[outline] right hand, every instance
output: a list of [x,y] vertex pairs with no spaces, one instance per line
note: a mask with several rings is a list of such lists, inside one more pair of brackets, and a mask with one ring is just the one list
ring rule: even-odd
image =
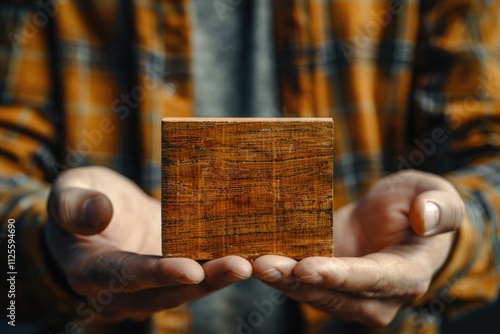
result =
[[145,319],[153,313],[161,310],[175,307],[191,300],[199,298],[235,282],[250,278],[252,271],[251,264],[243,258],[230,256],[207,262],[201,265],[194,260],[183,258],[161,258],[161,207],[159,201],[146,195],[142,190],[129,180],[114,171],[100,167],[83,167],[69,170],[61,175],[53,186],[48,203],[49,219],[45,228],[46,239],[49,251],[64,274],[71,288],[78,294],[95,299],[99,292],[106,288],[112,295],[112,301],[106,305],[98,305],[100,309],[94,308],[106,318],[116,321],[128,318],[139,320]]
[[454,234],[461,224],[465,215],[464,203],[456,189],[446,180],[439,176],[418,171],[403,171],[379,181],[358,201],[339,208],[334,215],[334,235],[343,242],[335,244],[335,257],[310,257],[297,261],[282,256],[268,255],[256,259],[253,264],[255,276],[281,291],[287,296],[300,302],[307,303],[342,320],[360,322],[373,327],[386,326],[392,321],[401,308],[425,295],[433,279],[445,264],[454,243]]

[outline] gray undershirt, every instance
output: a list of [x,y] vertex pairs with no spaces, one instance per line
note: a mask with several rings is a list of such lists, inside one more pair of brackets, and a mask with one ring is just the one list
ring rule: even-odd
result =
[[193,65],[194,75],[195,105],[196,115],[200,117],[268,117],[278,116],[278,101],[272,19],[272,1],[267,0],[245,1],[230,0],[226,1],[200,0],[192,0],[193,45],[194,51]]
[[[197,117],[275,117],[279,116],[275,58],[272,21],[272,1],[266,0],[244,1],[230,0],[224,1],[202,0],[192,0],[191,12],[193,28],[195,109]],[[300,329],[296,305],[289,300],[276,304],[275,291],[254,279],[233,285],[208,297],[201,299],[190,304],[193,315],[194,332],[207,334],[244,333],[293,333]]]

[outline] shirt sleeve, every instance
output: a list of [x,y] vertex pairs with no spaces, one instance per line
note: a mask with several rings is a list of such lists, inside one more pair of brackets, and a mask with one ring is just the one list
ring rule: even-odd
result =
[[[0,227],[3,268],[8,268],[15,278],[15,285],[0,284],[2,305],[10,305],[14,300],[16,311],[16,324],[23,320],[28,320],[32,323],[46,324],[74,311],[77,300],[65,286],[62,276],[55,275],[54,267],[48,263],[42,231],[47,217],[46,210],[46,203],[50,187],[49,176],[51,170],[57,171],[53,156],[56,134],[52,119],[48,114],[50,107],[50,78],[46,46],[46,25],[40,25],[34,8],[22,1],[0,3]],[[15,246],[9,248],[9,258],[6,250],[12,238]],[[14,294],[8,294],[5,289],[13,290]]]
[[[72,163],[64,157],[56,157],[57,152],[64,151],[65,140],[61,136],[60,125],[62,121],[54,110],[57,97],[53,93],[62,87],[53,86],[54,67],[50,45],[50,38],[58,38],[50,29],[45,10],[33,5],[34,1],[13,0],[0,3],[0,245],[3,268],[8,268],[15,278],[15,295],[10,296],[8,292],[11,287],[0,283],[0,300],[6,308],[14,299],[15,305],[15,324],[27,323],[33,328],[47,332],[117,333],[122,332],[169,334],[190,332],[191,319],[187,305],[153,314],[152,321],[139,322],[127,321],[112,323],[102,318],[99,312],[93,312],[85,298],[77,295],[70,289],[63,275],[48,254],[43,234],[47,216],[46,206],[52,180]],[[14,252],[8,253],[8,239],[13,229]]]
[[466,217],[456,236],[454,247],[446,264],[434,279],[428,293],[419,303],[427,303],[425,310],[431,313],[438,303],[440,313],[456,313],[494,300],[498,294],[500,279],[500,230],[500,58],[498,54],[500,47],[500,6],[498,2],[447,0],[424,5],[421,21],[420,42],[417,55],[413,106],[416,124],[444,135],[438,141],[443,143],[432,143],[437,149],[429,158],[429,170],[441,172],[456,188],[465,202]]

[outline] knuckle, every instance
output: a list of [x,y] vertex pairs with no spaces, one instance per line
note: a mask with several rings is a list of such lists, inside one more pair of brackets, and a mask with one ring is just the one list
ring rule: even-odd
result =
[[[96,256],[89,260],[89,263],[83,273],[86,281],[87,282],[97,287],[108,286],[115,275],[123,276],[122,275],[125,271],[126,273],[127,263],[132,260],[133,254],[128,254],[124,256],[114,256],[113,254],[105,253]],[[139,280],[133,279],[127,279],[126,284],[123,284],[121,292],[126,293],[130,293],[138,291],[142,289]],[[127,275],[126,276],[135,277],[132,275]]]

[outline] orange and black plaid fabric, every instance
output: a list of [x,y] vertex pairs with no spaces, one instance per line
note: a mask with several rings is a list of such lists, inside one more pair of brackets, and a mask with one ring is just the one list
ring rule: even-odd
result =
[[[403,310],[394,323],[380,333],[433,333],[442,314],[468,309],[495,298],[498,292],[500,265],[500,1],[448,0],[275,0],[273,17],[281,104],[286,116],[333,117],[335,124],[335,204],[337,208],[357,199],[377,180],[403,168],[416,168],[444,175],[456,186],[466,203],[467,219],[460,229],[452,255],[430,288],[429,292],[418,304]],[[16,218],[17,262],[18,266],[17,287],[18,315],[42,325],[64,324],[76,316],[77,321],[85,321],[74,312],[79,302],[49,271],[40,231],[46,219],[45,204],[51,181],[61,170],[86,165],[104,165],[119,171],[135,180],[151,195],[160,197],[160,119],[167,116],[194,116],[190,8],[189,0],[139,0],[35,1],[11,0],[0,3],[0,220],[5,234],[8,218]],[[180,309],[155,315],[151,324],[143,328],[144,333],[178,333],[188,331],[189,315]],[[303,308],[311,329],[317,330],[331,319],[311,309]],[[88,333],[113,332],[97,318],[87,328]],[[239,2],[214,1],[214,10],[229,10]],[[360,328],[338,327],[336,332],[378,332]]]

